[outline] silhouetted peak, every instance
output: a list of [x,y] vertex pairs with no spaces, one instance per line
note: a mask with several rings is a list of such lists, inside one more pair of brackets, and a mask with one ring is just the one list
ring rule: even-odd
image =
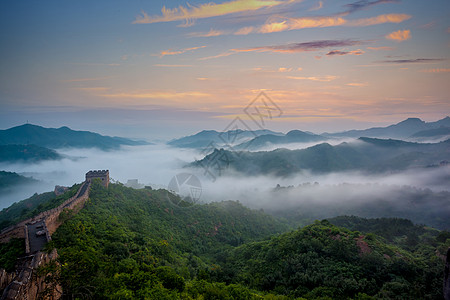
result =
[[426,123],[419,118],[409,118],[397,124],[398,125],[410,125],[422,124]]
[[309,135],[309,134],[299,130],[293,130],[289,131],[286,135],[287,136],[300,136]]

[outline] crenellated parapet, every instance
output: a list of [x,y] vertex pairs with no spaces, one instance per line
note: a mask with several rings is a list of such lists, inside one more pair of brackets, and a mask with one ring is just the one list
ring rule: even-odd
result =
[[110,178],[109,177],[109,170],[92,170],[86,173],[86,180],[87,182],[91,182],[94,179],[100,179],[105,187],[108,187]]

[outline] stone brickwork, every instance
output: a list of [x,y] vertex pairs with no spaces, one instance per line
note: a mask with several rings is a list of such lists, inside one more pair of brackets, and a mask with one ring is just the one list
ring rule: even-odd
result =
[[[0,290],[4,290],[1,300],[18,299],[28,299],[33,300],[38,298],[39,294],[47,287],[44,278],[33,277],[33,272],[36,268],[57,258],[57,254],[56,249],[49,254],[39,251],[30,253],[30,237],[28,233],[28,227],[37,222],[43,222],[47,241],[51,240],[51,236],[62,223],[59,217],[62,211],[66,209],[76,213],[83,207],[89,196],[90,181],[85,181],[75,196],[68,199],[58,207],[41,213],[31,218],[3,230],[0,234],[0,243],[8,242],[12,238],[25,238],[26,250],[29,255],[21,259],[15,273],[8,273],[4,270],[0,268]],[[55,288],[50,299],[59,299],[61,295],[61,288]]]
[[[34,255],[26,256],[28,257],[21,258],[22,261],[20,265],[16,270],[14,279],[5,289],[0,299],[3,300],[20,300],[24,299],[29,300],[33,300],[38,299],[40,294],[46,289],[47,285],[45,281],[45,277],[37,277],[34,271],[41,266],[46,264],[53,260],[57,260],[58,254],[55,248],[51,253],[47,253],[39,252]],[[61,298],[62,290],[60,286],[52,287],[52,293],[45,298],[48,299],[57,299]]]
[[109,170],[94,170],[87,173],[86,174],[86,182],[90,182],[94,179],[100,179],[105,187],[108,187],[110,178],[109,177]]

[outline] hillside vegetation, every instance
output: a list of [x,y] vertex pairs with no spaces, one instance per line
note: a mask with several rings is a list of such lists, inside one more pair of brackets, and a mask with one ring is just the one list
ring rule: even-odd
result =
[[28,163],[37,162],[45,160],[57,160],[63,157],[55,151],[47,148],[34,145],[15,145],[0,145],[0,162],[24,162]]
[[118,148],[122,145],[137,145],[148,144],[144,142],[135,141],[125,138],[104,136],[97,133],[86,131],[76,131],[64,126],[59,128],[47,128],[30,124],[26,124],[15,127],[4,130],[0,130],[0,145],[21,144],[31,144],[52,149],[61,148],[77,147],[82,148],[88,148],[95,147],[104,150],[114,149]]
[[56,196],[54,192],[50,192],[39,194],[35,194],[29,198],[15,203],[8,207],[0,211],[0,230],[4,228],[22,221],[32,217],[44,211],[49,210],[58,206],[68,199],[76,194],[81,184],[75,184],[66,192],[62,195]]
[[[54,247],[58,249],[60,264],[50,264],[40,270],[42,274],[53,274],[47,279],[61,283],[67,298],[118,299],[292,299],[301,297],[307,299],[374,299],[378,297],[388,299],[426,299],[439,297],[442,292],[442,278],[443,260],[435,255],[450,245],[450,240],[431,229],[428,239],[421,237],[429,231],[421,232],[417,248],[410,250],[401,247],[383,237],[335,226],[327,221],[317,222],[304,228],[288,232],[289,227],[260,211],[251,210],[233,201],[181,207],[172,205],[180,200],[165,190],[136,190],[113,183],[107,190],[98,183],[94,183],[89,199],[84,209],[74,216],[66,214],[67,221],[57,230],[48,249]],[[380,222],[380,227],[392,225]],[[407,232],[412,228],[405,226]]]

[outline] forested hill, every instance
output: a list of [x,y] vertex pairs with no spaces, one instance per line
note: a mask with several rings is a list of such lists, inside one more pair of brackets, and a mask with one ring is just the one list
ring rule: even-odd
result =
[[60,217],[67,221],[56,231],[48,248],[56,247],[60,256],[59,263],[42,268],[41,272],[54,274],[48,279],[61,284],[68,297],[100,299],[292,299],[300,297],[308,299],[365,299],[405,297],[401,299],[426,299],[439,297],[442,292],[442,278],[443,260],[436,255],[450,245],[450,240],[436,230],[421,232],[416,246],[408,250],[373,234],[363,233],[334,226],[324,221],[290,232],[287,226],[261,211],[250,210],[237,202],[230,201],[181,207],[173,204],[180,200],[166,191],[146,189],[136,190],[112,183],[107,190],[94,182],[86,207],[73,217],[69,211]]
[[222,170],[229,169],[248,175],[264,175],[271,174],[277,176],[287,176],[303,171],[311,171],[315,173],[321,173],[357,170],[371,173],[391,171],[399,171],[411,168],[417,168],[437,165],[442,161],[450,161],[450,140],[438,143],[414,143],[388,139],[361,138],[356,142],[344,143],[334,146],[327,143],[319,144],[305,149],[297,150],[279,149],[272,151],[249,152],[245,151],[235,152],[222,149],[216,149],[201,160],[194,162],[189,166],[198,167],[219,163]]
[[59,128],[46,128],[41,126],[29,124],[23,124],[25,125],[18,126],[4,130],[0,130],[0,145],[20,144],[27,145],[31,144],[52,149],[73,147],[78,148],[89,148],[94,147],[105,150],[118,148],[122,145],[131,145],[129,146],[147,144],[144,142],[131,140],[125,138],[104,136],[90,131],[76,131],[64,126]]
[[26,162],[28,163],[33,162],[37,162],[47,160],[57,160],[63,157],[55,151],[47,148],[34,145],[17,145],[13,144],[11,145],[0,145],[0,162]]
[[325,220],[273,238],[271,240],[246,244],[231,251],[220,261],[228,268],[221,274],[229,282],[241,282],[254,289],[269,290],[281,294],[309,299],[442,299],[442,274],[444,263],[434,252],[444,254],[450,242],[450,238],[443,244],[431,235],[415,250],[408,251],[385,243],[384,239],[372,234],[365,234],[332,225],[329,221]]

